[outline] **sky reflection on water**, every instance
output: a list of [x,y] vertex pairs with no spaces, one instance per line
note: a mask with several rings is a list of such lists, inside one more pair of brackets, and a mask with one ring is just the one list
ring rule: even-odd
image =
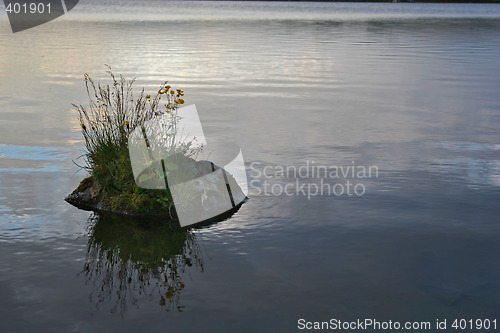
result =
[[[189,2],[173,20],[158,20],[174,3],[160,4],[137,18],[136,11],[127,1],[115,16],[106,12],[114,2],[101,5],[81,3],[67,16],[23,33],[12,34],[4,17],[0,21],[0,42],[4,46],[0,60],[0,249],[0,315],[7,331],[131,331],[175,328],[181,331],[293,331],[299,318],[327,320],[334,316],[342,320],[371,317],[404,321],[462,317],[493,318],[500,309],[500,272],[496,262],[499,254],[500,118],[500,57],[500,10],[498,6],[408,4],[404,8],[386,5],[249,3],[240,8],[233,4]],[[94,222],[89,212],[77,210],[63,201],[85,175],[72,161],[79,163],[83,144],[77,116],[70,103],[87,103],[82,74],[88,72],[98,81],[106,80],[105,62],[153,93],[165,79],[186,91],[186,102],[196,104],[208,141],[227,141],[240,145],[249,169],[257,161],[261,166],[303,166],[309,161],[324,166],[377,165],[379,177],[358,180],[366,186],[366,194],[359,197],[317,195],[265,196],[250,188],[250,199],[231,219],[182,234],[176,250],[170,253],[164,248],[177,243],[165,237],[156,240],[150,230],[129,229],[117,238],[113,223]],[[200,263],[183,271],[179,302],[183,311],[166,311],[171,290],[161,274],[171,259],[185,261],[186,244],[196,244]],[[126,312],[115,307],[117,284],[128,274],[132,286],[140,286],[140,267],[149,263],[143,249],[152,249],[156,248],[147,292],[127,298]],[[249,174],[250,179],[282,186],[295,182],[297,177],[264,177]],[[143,234],[143,245],[124,244]],[[84,274],[86,268],[100,270],[100,275]],[[105,296],[98,290],[104,280],[108,292]],[[331,186],[347,179],[325,179]],[[204,8],[208,19],[194,18]],[[318,184],[319,178],[299,180]],[[184,10],[193,15],[180,18]]]

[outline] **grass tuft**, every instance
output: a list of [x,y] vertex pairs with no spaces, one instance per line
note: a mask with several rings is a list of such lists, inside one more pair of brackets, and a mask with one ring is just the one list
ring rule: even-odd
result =
[[[78,112],[82,131],[85,141],[85,168],[90,174],[89,180],[84,180],[76,190],[83,191],[95,182],[100,190],[99,196],[105,205],[116,211],[143,213],[155,213],[169,211],[173,206],[172,198],[169,190],[150,190],[139,187],[135,183],[130,161],[128,146],[128,135],[136,128],[143,127],[145,122],[159,116],[168,115],[174,128],[178,119],[177,110],[184,102],[184,92],[179,89],[174,89],[165,81],[154,96],[145,93],[144,88],[136,95],[133,90],[135,79],[127,80],[121,75],[116,77],[110,67],[106,65],[111,80],[111,84],[104,85],[94,82],[88,73],[84,75],[85,84],[89,101],[88,106],[72,104]],[[185,151],[186,155],[194,154],[194,151],[189,151],[189,144]]]

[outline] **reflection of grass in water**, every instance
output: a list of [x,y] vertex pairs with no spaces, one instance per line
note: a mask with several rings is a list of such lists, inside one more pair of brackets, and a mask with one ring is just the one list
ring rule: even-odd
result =
[[200,250],[194,233],[168,224],[101,214],[91,216],[90,234],[88,244],[87,258],[82,273],[87,277],[87,283],[92,285],[93,289],[90,298],[98,307],[106,302],[112,304],[111,312],[119,311],[123,315],[129,303],[138,307],[138,297],[146,295],[152,300],[158,300],[159,305],[163,307],[168,311],[176,310],[182,311],[183,307],[180,303],[180,295],[185,286],[181,279],[187,267],[196,266],[203,271],[203,264]]

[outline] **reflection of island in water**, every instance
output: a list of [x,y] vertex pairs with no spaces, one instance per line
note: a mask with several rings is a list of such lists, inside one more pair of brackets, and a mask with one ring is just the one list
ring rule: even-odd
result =
[[87,256],[84,267],[81,273],[86,277],[87,283],[93,287],[90,298],[99,308],[105,304],[110,304],[112,313],[119,311],[123,315],[129,304],[138,306],[139,298],[146,297],[164,307],[166,311],[175,310],[182,311],[183,307],[180,302],[180,296],[184,287],[182,279],[184,274],[189,267],[195,267],[203,272],[202,256],[194,232],[164,223],[120,216],[94,213],[89,219],[90,227]]

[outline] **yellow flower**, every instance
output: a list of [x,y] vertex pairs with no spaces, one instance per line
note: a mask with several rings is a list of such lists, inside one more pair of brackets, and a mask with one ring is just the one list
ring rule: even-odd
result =
[[165,91],[167,91],[172,87],[170,85],[166,85],[165,87]]
[[128,120],[126,121],[125,122],[126,126],[130,126],[128,125],[130,124]]
[[81,126],[83,130],[86,130],[86,127],[84,123],[82,121]]
[[148,94],[147,96],[146,94],[146,99],[150,99],[151,97],[152,96]]
[[168,91],[167,90],[163,90],[161,89],[157,92],[160,94],[164,94]]
[[182,98],[178,100],[180,102],[177,104],[184,104],[185,102]]
[[171,89],[170,94],[174,95],[176,93],[174,92],[176,91],[172,90]]

